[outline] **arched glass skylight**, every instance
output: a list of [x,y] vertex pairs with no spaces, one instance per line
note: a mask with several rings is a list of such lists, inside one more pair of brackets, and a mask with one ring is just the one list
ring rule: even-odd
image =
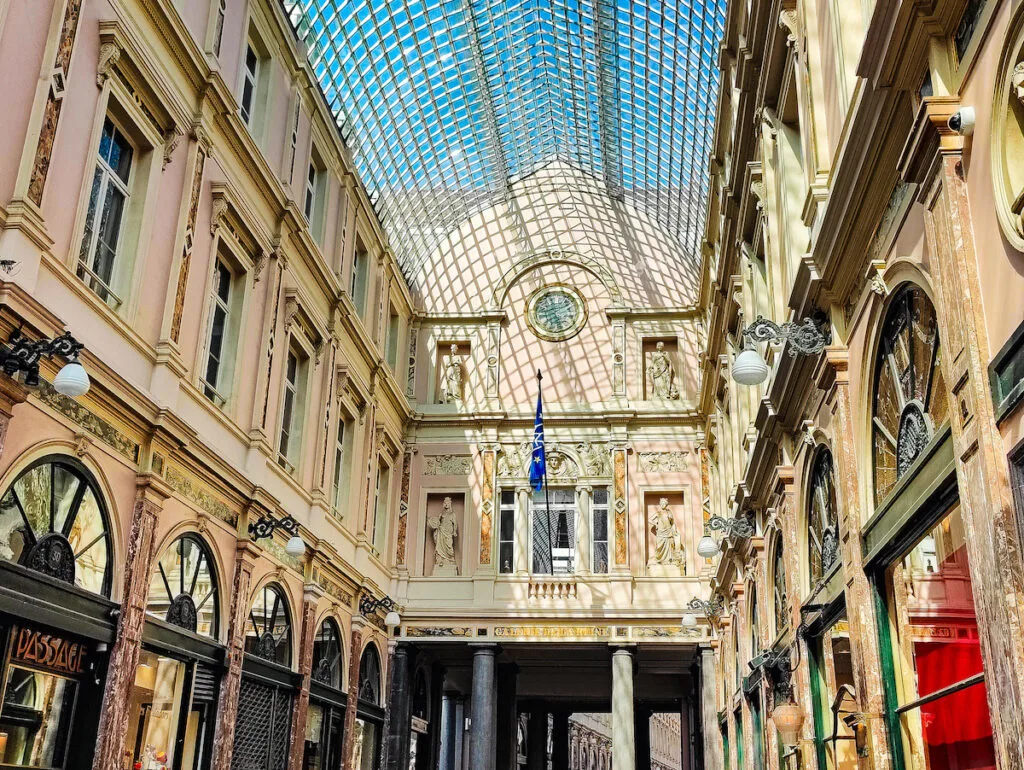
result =
[[718,83],[716,57],[724,21],[725,0],[382,0],[282,0],[297,33],[308,47],[309,59],[406,275],[410,275],[447,234],[479,209],[506,200],[512,183],[555,159],[570,163],[601,180],[610,195],[642,210],[679,244],[682,259],[697,264],[705,210],[707,172]]

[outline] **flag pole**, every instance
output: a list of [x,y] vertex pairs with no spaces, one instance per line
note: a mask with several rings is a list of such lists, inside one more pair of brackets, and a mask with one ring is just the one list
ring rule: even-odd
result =
[[[543,482],[545,497],[545,527],[548,538],[549,554],[549,562],[551,573],[554,576],[553,549],[552,534],[551,529],[550,506],[547,472],[546,455],[546,436],[544,450],[545,458],[543,478]],[[542,373],[539,368],[537,372],[538,393],[540,399],[542,377]]]

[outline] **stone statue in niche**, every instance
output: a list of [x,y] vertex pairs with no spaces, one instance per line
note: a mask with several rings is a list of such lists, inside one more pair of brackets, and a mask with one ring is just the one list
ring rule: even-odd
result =
[[450,354],[443,360],[442,376],[440,385],[441,403],[448,404],[461,404],[463,400],[463,370],[462,357],[459,353],[458,344],[452,344],[450,348]]
[[441,512],[436,516],[428,517],[428,524],[433,533],[433,539],[435,548],[434,559],[433,576],[454,576],[458,574],[455,551],[455,540],[458,535],[458,526],[451,497],[444,497]]
[[674,367],[668,353],[665,350],[665,342],[658,341],[654,351],[650,353],[647,364],[647,378],[649,390],[649,398],[676,400],[680,397],[678,388],[674,381],[675,377]]
[[661,497],[658,506],[651,516],[650,521],[650,531],[654,534],[655,544],[650,563],[654,565],[678,566],[681,572],[685,565],[685,554],[682,547],[680,534],[674,520],[667,498]]

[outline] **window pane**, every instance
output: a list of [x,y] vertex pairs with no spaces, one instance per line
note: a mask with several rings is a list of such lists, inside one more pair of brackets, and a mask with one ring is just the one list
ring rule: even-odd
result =
[[97,209],[103,176],[103,172],[101,168],[97,168],[94,173],[87,212],[85,226],[79,253],[79,259],[83,261],[87,261],[92,242],[93,235],[96,224]]
[[108,183],[101,214],[97,246],[92,269],[104,283],[110,284],[113,271],[114,260],[116,256],[125,199],[124,193],[114,185]]
[[607,524],[607,509],[601,508],[593,510],[593,536],[595,540],[607,541],[608,537]]
[[94,494],[90,488],[84,495],[72,528],[68,535],[68,539],[76,555],[76,570],[75,581],[78,586],[97,593],[102,592],[108,557],[106,535],[102,517]]
[[185,690],[186,666],[182,662],[147,651],[142,651],[136,670],[129,708],[129,720],[128,728],[129,744],[127,749],[132,751],[133,763],[141,763],[143,767],[173,767],[180,712]]
[[901,724],[908,733],[922,736],[921,748],[928,770],[994,769],[996,764],[985,684],[981,682],[901,714]]
[[500,572],[503,574],[509,574],[513,571],[514,561],[514,555],[513,551],[514,545],[512,542],[502,542],[499,547],[499,558]]
[[503,506],[501,510],[500,519],[500,540],[506,541],[510,541],[514,539],[514,508],[509,508]]
[[76,683],[68,679],[9,665],[0,720],[0,733],[6,734],[7,740],[0,761],[5,766],[43,768],[63,768],[74,707]]

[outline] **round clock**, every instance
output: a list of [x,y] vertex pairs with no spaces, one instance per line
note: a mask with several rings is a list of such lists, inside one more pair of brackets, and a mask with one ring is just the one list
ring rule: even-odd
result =
[[536,336],[549,341],[559,341],[571,338],[580,332],[587,320],[587,309],[585,301],[580,293],[572,287],[563,285],[548,285],[535,290],[527,300],[526,313],[527,324]]

